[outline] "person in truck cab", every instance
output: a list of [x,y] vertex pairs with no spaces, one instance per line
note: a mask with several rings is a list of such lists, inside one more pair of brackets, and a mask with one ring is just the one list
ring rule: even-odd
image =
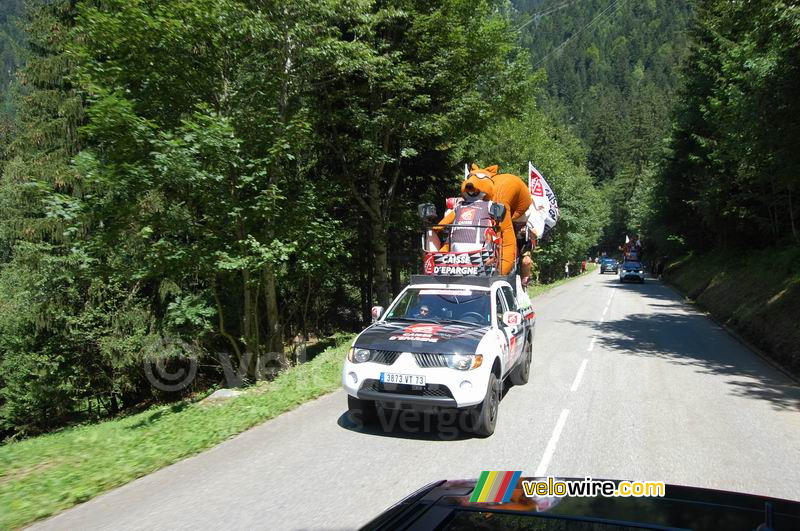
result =
[[426,318],[430,317],[430,311],[428,307],[429,306],[424,305],[420,307],[418,312],[413,316],[416,318]]

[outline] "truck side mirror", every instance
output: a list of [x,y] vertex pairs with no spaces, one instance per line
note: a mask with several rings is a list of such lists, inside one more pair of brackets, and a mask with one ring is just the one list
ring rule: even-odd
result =
[[516,327],[522,324],[522,315],[518,312],[508,311],[503,313],[502,320],[505,326],[512,327]]
[[419,216],[423,221],[427,221],[434,220],[438,217],[435,205],[431,203],[423,203],[418,205],[418,212]]
[[384,307],[380,306],[373,306],[371,310],[372,323],[374,323],[380,319],[384,312]]

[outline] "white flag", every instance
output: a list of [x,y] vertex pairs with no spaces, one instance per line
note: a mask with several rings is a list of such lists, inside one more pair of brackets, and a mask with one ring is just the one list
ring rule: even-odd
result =
[[469,176],[470,171],[469,170],[469,166],[466,162],[465,164],[464,173],[464,180],[467,180]]
[[549,208],[549,202],[545,193],[541,175],[529,161],[529,178],[528,185],[534,206],[536,210],[547,211]]
[[[542,197],[547,202],[544,206],[546,213],[545,222],[550,228],[554,227],[560,217],[560,211],[558,206],[557,199],[554,193],[544,177],[529,161],[529,188],[534,201],[537,201],[537,197]],[[545,204],[542,200],[540,204]],[[540,208],[539,203],[536,208]]]
[[554,227],[560,217],[560,210],[558,206],[557,199],[551,188],[543,176],[542,175],[542,180],[546,194],[548,198],[549,202],[548,217],[546,221],[547,225],[551,227]]

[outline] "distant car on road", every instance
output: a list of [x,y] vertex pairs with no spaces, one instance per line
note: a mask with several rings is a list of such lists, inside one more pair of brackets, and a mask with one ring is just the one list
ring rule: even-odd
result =
[[619,279],[621,283],[630,280],[643,283],[645,279],[643,265],[637,261],[624,261],[619,270]]
[[618,273],[618,261],[612,258],[605,257],[600,260],[600,274],[603,274],[607,272],[611,272]]

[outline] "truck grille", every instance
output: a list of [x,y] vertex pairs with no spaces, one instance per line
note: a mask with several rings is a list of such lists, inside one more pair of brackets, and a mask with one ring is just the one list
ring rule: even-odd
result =
[[378,380],[366,379],[362,389],[376,392],[387,393],[402,394],[412,396],[454,398],[448,387],[436,384],[430,384],[423,386],[415,386],[404,384],[390,384],[381,382]]
[[397,359],[401,353],[399,352],[383,350],[375,350],[370,360],[370,361],[381,364],[388,365],[392,365]]
[[447,367],[447,361],[445,356],[441,354],[431,353],[414,353],[413,355],[418,366],[424,368],[428,368]]

